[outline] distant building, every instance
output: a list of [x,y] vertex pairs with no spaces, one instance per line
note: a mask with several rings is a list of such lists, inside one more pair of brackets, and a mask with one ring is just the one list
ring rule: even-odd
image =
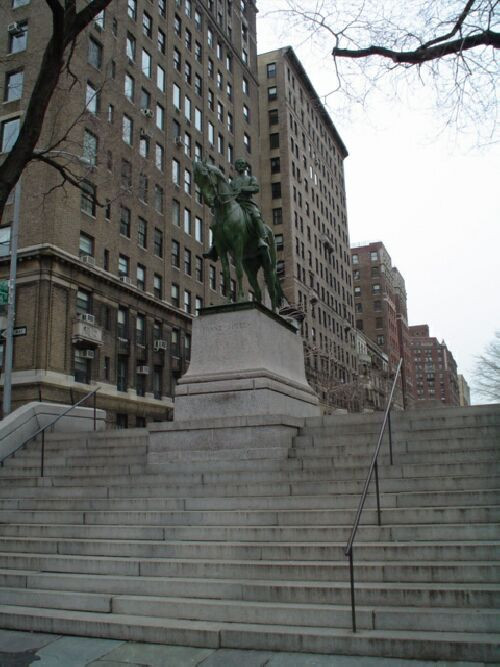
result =
[[409,326],[410,340],[415,371],[416,391],[416,408],[423,404],[438,403],[449,406],[460,406],[459,386],[456,363],[451,352],[447,348],[445,341],[439,342],[437,338],[429,336],[429,325]]
[[460,406],[467,406],[471,405],[470,394],[470,389],[468,384],[463,375],[459,373],[458,377],[458,381],[459,399]]
[[[220,265],[202,257],[209,247],[213,217],[193,179],[192,160],[204,158],[232,176],[235,158],[244,157],[255,174],[259,164],[258,92],[255,20],[257,10],[253,0],[237,2],[154,2],[111,2],[76,40],[71,65],[71,77],[63,72],[47,114],[39,147],[51,146],[55,137],[65,136],[48,157],[63,157],[82,187],[61,187],[60,173],[42,163],[32,163],[22,175],[16,325],[27,327],[27,335],[16,339],[13,374],[13,408],[38,398],[65,403],[81,397],[99,384],[98,407],[106,410],[110,426],[140,426],[170,417],[177,380],[189,363],[192,320],[203,306],[221,303],[223,292],[234,296],[236,284],[222,285]],[[2,60],[0,67],[0,161],[11,148],[31,93],[41,55],[52,29],[52,14],[46,3],[24,1],[3,3]],[[12,195],[0,224],[0,280],[9,277],[8,245],[14,208]]]
[[401,381],[394,401],[400,407],[410,407],[414,400],[414,383],[409,342],[405,285],[403,277],[396,268],[392,266],[391,258],[382,242],[374,242],[351,246],[351,254],[354,292],[356,328],[377,345],[388,357],[390,373],[394,372],[401,358],[403,362]]
[[302,319],[301,331],[304,343],[307,379],[316,391],[325,410],[332,406],[351,407],[349,398],[356,385],[356,343],[354,327],[352,284],[343,164],[347,151],[328,113],[321,102],[304,69],[291,47],[284,47],[258,56],[258,67],[260,90],[260,173],[262,209],[265,220],[272,226],[276,239],[278,255],[278,269],[285,295],[293,312],[299,313]]
[[388,355],[382,351],[380,347],[357,329],[356,334],[358,358],[358,381],[360,389],[360,406],[362,410],[384,410],[387,402],[388,394],[390,390],[389,369]]

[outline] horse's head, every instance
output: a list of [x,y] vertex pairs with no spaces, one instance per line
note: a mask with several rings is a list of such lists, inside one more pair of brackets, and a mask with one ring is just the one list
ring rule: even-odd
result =
[[208,205],[213,206],[214,200],[217,195],[217,179],[215,176],[213,168],[204,161],[196,160],[193,163],[193,168],[194,180],[200,189],[203,197],[205,201]]

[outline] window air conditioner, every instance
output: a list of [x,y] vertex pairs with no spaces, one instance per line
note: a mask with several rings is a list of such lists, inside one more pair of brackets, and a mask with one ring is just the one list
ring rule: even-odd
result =
[[167,350],[167,340],[158,339],[156,340],[155,340],[153,345],[154,351]]

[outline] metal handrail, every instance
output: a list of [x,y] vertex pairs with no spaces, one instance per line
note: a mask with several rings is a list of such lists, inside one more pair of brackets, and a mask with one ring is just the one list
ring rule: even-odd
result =
[[96,431],[96,394],[102,387],[98,387],[90,392],[77,402],[71,405],[65,410],[54,418],[51,422],[41,428],[28,438],[21,443],[17,448],[4,457],[0,463],[2,467],[5,460],[11,456],[13,456],[29,442],[37,438],[41,433],[42,437],[41,458],[40,466],[41,470],[40,476],[44,477],[44,460],[45,438],[45,431],[55,425],[59,420],[70,412],[70,411],[79,406],[90,397],[93,396],[93,430]]
[[381,525],[380,493],[379,490],[378,467],[377,461],[386,427],[388,424],[389,432],[390,464],[393,465],[392,438],[392,434],[390,416],[390,411],[392,404],[394,392],[401,368],[403,360],[402,357],[398,364],[389,396],[384,414],[384,417],[380,431],[377,444],[370,466],[358,507],[351,534],[344,553],[349,558],[350,570],[352,621],[353,632],[356,632],[355,600],[354,589],[353,545],[359,525],[362,513],[368,492],[374,469],[375,471],[378,525]]

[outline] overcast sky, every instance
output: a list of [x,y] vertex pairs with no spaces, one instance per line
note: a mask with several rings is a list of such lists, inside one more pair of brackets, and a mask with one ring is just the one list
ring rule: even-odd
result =
[[[430,103],[424,88],[416,91],[411,104],[391,100],[381,95],[373,96],[363,110],[353,105],[347,113],[336,113],[335,108],[345,107],[345,99],[336,94],[328,97],[328,106],[333,120],[349,152],[345,164],[348,221],[351,243],[381,240],[406,281],[409,325],[428,323],[432,335],[444,340],[456,359],[459,371],[470,383],[475,355],[480,355],[500,325],[500,149],[493,142],[479,148],[474,135],[443,129],[443,121],[434,110],[426,110]],[[321,98],[332,90],[334,77],[331,59],[326,53],[322,54],[298,33],[280,35],[282,27],[273,18],[263,15],[277,4],[274,0],[259,1],[258,30],[258,52],[262,53],[287,45],[292,45]]]

